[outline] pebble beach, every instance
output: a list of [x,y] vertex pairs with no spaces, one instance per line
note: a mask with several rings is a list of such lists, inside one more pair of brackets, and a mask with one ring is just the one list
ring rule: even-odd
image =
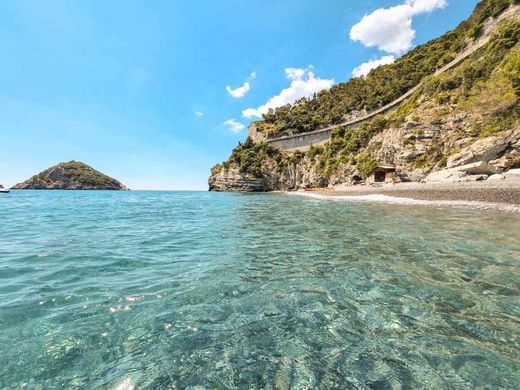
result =
[[421,183],[416,182],[412,183],[386,184],[377,186],[373,185],[345,186],[337,187],[330,190],[325,190],[309,191],[322,196],[361,196],[377,194],[403,198],[409,198],[418,200],[437,201],[457,201],[480,202],[520,205],[520,175],[507,176],[502,179],[468,182]]

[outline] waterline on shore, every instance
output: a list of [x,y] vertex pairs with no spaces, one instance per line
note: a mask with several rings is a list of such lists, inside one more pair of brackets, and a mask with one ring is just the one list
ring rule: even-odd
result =
[[322,200],[342,201],[346,202],[367,203],[387,203],[403,205],[424,206],[443,206],[467,208],[473,208],[483,210],[498,210],[508,212],[515,212],[520,213],[520,207],[516,205],[505,203],[486,202],[459,200],[423,200],[406,197],[399,197],[382,194],[356,195],[324,195],[319,193],[303,192],[287,192],[286,195],[305,197]]

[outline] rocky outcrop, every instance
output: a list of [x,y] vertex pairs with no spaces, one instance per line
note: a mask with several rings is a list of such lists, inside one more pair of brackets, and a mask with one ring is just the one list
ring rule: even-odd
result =
[[[520,167],[520,127],[481,138],[470,135],[475,121],[471,114],[454,111],[439,118],[435,113],[440,110],[447,111],[447,107],[433,105],[427,100],[421,106],[432,107],[427,109],[418,108],[410,117],[420,116],[419,121],[408,118],[399,126],[386,129],[372,138],[368,144],[368,148],[376,160],[396,165],[397,169],[395,178],[397,182],[413,181],[442,182],[484,180],[490,175]],[[330,173],[306,153],[301,158],[292,163],[279,163],[273,158],[264,160],[259,177],[241,173],[239,167],[234,165],[213,172],[209,180],[210,191],[229,191],[252,192],[280,190],[293,190],[357,184],[362,178],[355,164],[340,161]]]
[[[478,140],[458,153],[449,157],[447,161],[447,168],[452,168],[480,161],[490,162],[495,161],[494,165],[501,165],[503,169],[509,168],[509,163],[514,165],[515,155],[520,154],[520,132],[518,128],[515,130],[507,131],[501,134],[487,137],[483,139]],[[511,153],[507,153],[508,158],[503,161],[498,161],[505,153],[509,148]]]
[[421,105],[432,108],[424,109],[420,107],[413,112],[412,116],[421,118],[419,123],[408,120],[401,126],[387,129],[373,137],[369,143],[369,147],[377,160],[394,164],[413,181],[419,181],[425,178],[429,173],[441,170],[445,168],[451,169],[474,163],[486,162],[498,172],[520,167],[520,127],[493,134],[483,138],[473,135],[473,129],[477,120],[471,113],[460,113],[455,109],[436,119],[435,111],[449,111],[450,107],[434,105],[430,101],[426,101]]
[[255,177],[247,173],[243,173],[235,166],[220,169],[217,172],[213,171],[208,182],[210,191],[223,192],[221,191],[240,192],[265,192],[282,190],[285,191],[314,188],[319,188],[346,183],[354,184],[355,167],[348,164],[342,164],[341,167],[332,174],[328,174],[321,169],[317,163],[308,157],[304,157],[300,161],[290,164],[282,166],[274,159],[268,159],[262,164],[261,173],[261,177]]
[[127,190],[127,188],[117,180],[107,176],[87,165],[82,162],[71,161],[58,164],[32,177],[28,180],[16,185],[11,189],[54,190]]
[[235,192],[264,192],[269,190],[265,183],[265,180],[253,177],[253,176],[245,174],[241,174],[237,168],[232,169],[224,169],[220,172],[211,176],[208,183],[209,185],[210,191],[219,192],[224,192],[228,191]]

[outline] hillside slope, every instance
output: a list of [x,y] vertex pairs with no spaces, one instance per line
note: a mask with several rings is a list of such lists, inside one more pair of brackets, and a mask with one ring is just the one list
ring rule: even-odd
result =
[[74,161],[60,163],[47,169],[25,181],[16,185],[11,189],[28,189],[39,190],[43,189],[62,190],[126,190],[127,188],[117,180],[107,176],[87,165],[83,163]]
[[[323,187],[340,184],[352,184],[364,178],[379,164],[393,164],[397,167],[396,181],[421,181],[432,172],[486,159],[499,172],[520,166],[520,6],[509,0],[487,0],[480,3],[471,17],[452,32],[418,48],[392,65],[376,69],[365,79],[355,79],[339,85],[332,90],[316,97],[270,113],[259,127],[276,136],[289,128],[292,133],[314,130],[316,122],[305,118],[326,118],[323,123],[333,123],[335,119],[327,115],[337,109],[348,114],[359,107],[337,91],[351,91],[354,86],[384,80],[396,79],[401,86],[394,89],[401,94],[411,87],[419,85],[417,91],[394,112],[376,117],[355,129],[336,128],[329,142],[323,146],[315,147],[304,153],[282,153],[266,144],[247,141],[235,148],[227,161],[214,167],[209,180],[210,191],[256,191],[287,190],[312,187]],[[489,42],[466,59],[457,67],[445,73],[434,75],[435,69],[425,74],[419,64],[434,61],[441,65],[458,55],[454,48],[462,50],[484,34],[488,35]],[[363,103],[371,101],[372,92],[357,94]],[[415,68],[410,68],[410,58],[418,58]],[[453,46],[454,33],[458,40],[459,44]],[[388,102],[384,99],[375,104],[383,105]],[[377,96],[386,96],[383,90]]]
[[259,124],[259,129],[273,136],[311,131],[317,128],[347,121],[351,118],[377,109],[395,100],[417,85],[425,78],[446,65],[475,40],[479,40],[484,32],[487,24],[505,12],[516,1],[510,0],[484,0],[479,3],[470,17],[456,28],[440,37],[418,47],[398,59],[395,63],[379,67],[373,70],[365,77],[358,77],[337,85],[328,90],[321,91],[312,99],[303,98],[295,104],[283,106],[268,112],[264,117],[264,121]]

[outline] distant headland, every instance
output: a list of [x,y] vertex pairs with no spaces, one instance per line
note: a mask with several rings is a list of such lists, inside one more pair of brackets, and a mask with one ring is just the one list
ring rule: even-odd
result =
[[104,174],[81,162],[73,161],[60,163],[45,170],[25,181],[14,186],[13,189],[50,190],[129,190],[121,182]]

